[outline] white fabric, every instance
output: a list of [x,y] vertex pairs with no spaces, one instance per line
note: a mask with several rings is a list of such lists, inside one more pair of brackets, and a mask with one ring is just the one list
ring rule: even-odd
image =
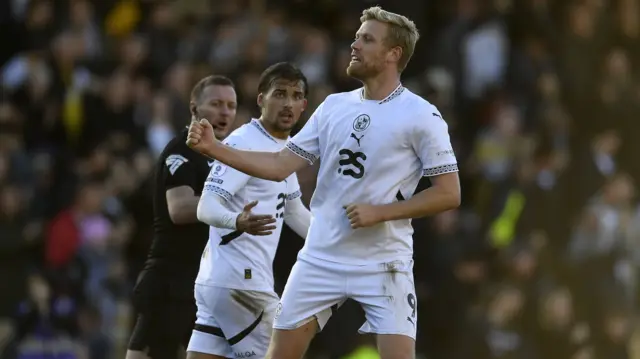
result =
[[[195,285],[195,292],[196,303],[198,308],[197,312],[196,327],[193,331],[187,350],[197,352],[222,356],[229,358],[265,358],[272,331],[273,319],[275,315],[279,297],[274,293],[270,292],[248,291],[200,285]],[[224,337],[208,333],[198,325],[208,328],[218,328],[223,332]]]
[[[213,165],[204,187],[202,197],[217,195],[225,200],[224,205],[228,211],[239,213],[247,203],[257,200],[259,204],[251,210],[256,214],[272,214],[276,219],[276,228],[270,236],[255,236],[231,230],[211,227],[209,238],[202,257],[199,272],[196,280],[197,284],[247,290],[272,292],[274,287],[272,266],[279,240],[288,202],[299,198],[301,194],[297,178],[294,173],[284,181],[276,182],[255,178],[216,161]],[[279,140],[269,135],[258,120],[254,120],[242,126],[227,137],[224,142],[239,149],[278,152],[284,147],[286,140]],[[229,234],[240,234],[232,240],[228,242]]]
[[197,216],[198,220],[210,226],[225,229],[236,230],[237,217],[241,213],[229,211],[224,205],[225,199],[219,196],[208,193],[200,197],[197,210]]
[[302,238],[305,239],[307,235],[311,220],[311,213],[305,206],[300,197],[295,199],[287,202],[285,210],[284,220],[287,225],[297,234]]
[[410,219],[386,222],[367,228],[352,230],[343,207],[351,203],[386,204],[412,197],[419,181],[422,176],[433,176],[458,171],[457,162],[451,145],[447,126],[436,107],[401,86],[381,102],[362,99],[363,89],[331,95],[320,105],[300,132],[287,143],[287,148],[311,163],[321,157],[316,189],[311,200],[311,212],[313,217],[305,245],[299,256],[303,258],[310,257],[340,263],[362,265],[412,259],[412,242],[413,231]]
[[415,339],[417,319],[417,300],[415,293],[413,275],[413,261],[395,261],[387,263],[359,266],[332,263],[312,258],[299,258],[292,270],[285,288],[274,324],[274,328],[288,330],[297,328],[308,322],[310,318],[316,317],[321,330],[335,310],[345,302],[348,297],[360,303],[365,313],[365,323],[360,329],[361,333],[391,334],[404,335]]

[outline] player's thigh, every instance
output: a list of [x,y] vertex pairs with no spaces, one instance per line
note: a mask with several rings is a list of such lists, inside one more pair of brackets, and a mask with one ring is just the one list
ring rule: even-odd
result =
[[415,340],[409,336],[393,334],[377,334],[376,338],[378,350],[381,359],[415,359]]
[[312,263],[302,259],[298,259],[291,272],[284,289],[277,311],[274,323],[274,329],[291,330],[302,327],[315,319],[317,322],[318,330],[322,330],[333,313],[346,299],[346,279],[343,273],[328,266]]
[[320,330],[317,319],[314,318],[303,325],[294,329],[288,330],[274,329],[269,348],[266,357],[270,359],[299,359],[303,358],[315,334]]
[[197,309],[196,314],[196,319],[187,348],[188,358],[215,358],[219,357],[232,358],[233,354],[230,346],[226,339],[216,316],[216,309],[220,300],[226,300],[225,293],[222,288],[211,287],[195,285],[195,296]]
[[[241,312],[245,312],[244,324],[235,327],[227,338],[228,342],[231,346],[234,358],[242,359],[251,357],[262,358],[266,357],[273,330],[273,324],[279,302],[278,296],[274,293],[270,293],[254,291],[243,291],[231,290],[232,304]],[[254,315],[247,313],[256,313],[257,317]],[[227,329],[223,329],[227,334]]]
[[350,277],[350,289],[353,299],[360,303],[365,313],[366,322],[360,329],[360,333],[369,333],[378,334],[380,350],[393,358],[397,357],[402,358],[409,354],[413,357],[415,350],[415,340],[417,328],[417,302],[413,277],[413,262],[408,260],[383,263],[377,268],[371,267],[360,273],[356,273]]
[[196,301],[198,305],[198,311],[196,323],[188,349],[189,352],[203,353],[234,358],[265,357],[271,335],[274,317],[279,299],[275,293],[238,290],[234,289],[200,286],[196,285]]

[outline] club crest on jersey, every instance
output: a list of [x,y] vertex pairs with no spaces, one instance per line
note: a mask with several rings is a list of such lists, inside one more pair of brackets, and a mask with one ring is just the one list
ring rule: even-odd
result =
[[371,120],[369,116],[365,114],[364,114],[357,116],[353,123],[353,129],[356,131],[360,132],[364,131],[369,127]]
[[218,162],[213,165],[211,176],[214,177],[218,177],[222,176],[225,172],[227,167],[224,165]]

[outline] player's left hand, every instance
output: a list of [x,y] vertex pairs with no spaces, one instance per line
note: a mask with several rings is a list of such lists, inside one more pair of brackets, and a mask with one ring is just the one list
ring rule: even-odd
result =
[[366,204],[349,204],[351,205],[344,206],[347,216],[349,219],[352,229],[362,228],[365,227],[369,227],[382,222],[382,217],[379,213],[379,209],[377,206]]

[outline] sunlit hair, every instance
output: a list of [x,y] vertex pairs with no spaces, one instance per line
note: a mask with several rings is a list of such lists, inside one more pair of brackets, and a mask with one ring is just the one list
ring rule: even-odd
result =
[[369,20],[379,21],[388,25],[388,32],[384,42],[390,48],[399,46],[402,50],[402,54],[398,64],[398,70],[403,71],[406,67],[415,50],[415,46],[420,36],[417,28],[413,21],[404,16],[384,10],[380,6],[376,6],[364,10],[360,19],[362,23]]

